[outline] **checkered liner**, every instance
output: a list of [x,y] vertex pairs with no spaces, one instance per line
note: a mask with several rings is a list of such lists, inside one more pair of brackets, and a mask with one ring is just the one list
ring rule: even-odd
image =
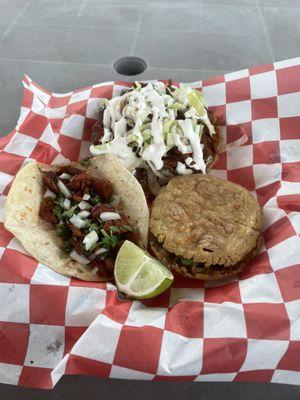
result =
[[[223,153],[212,174],[240,183],[256,195],[264,210],[264,245],[247,270],[237,278],[221,284],[204,284],[193,280],[177,277],[172,288],[158,298],[143,302],[118,302],[114,285],[84,282],[58,275],[26,254],[19,242],[1,225],[0,246],[0,380],[5,383],[51,389],[63,374],[77,374],[130,379],[206,381],[258,381],[300,384],[300,117],[300,58],[228,74],[202,82],[192,83],[193,87],[202,89],[209,105],[219,118],[225,141],[230,143],[246,133],[250,140],[244,145]],[[17,171],[32,158],[48,164],[81,159],[88,155],[90,132],[96,117],[98,97],[110,97],[129,84],[111,81],[64,94],[50,93],[25,77],[23,81],[24,91],[20,117],[14,132],[0,140],[0,187],[1,215],[6,196]]]

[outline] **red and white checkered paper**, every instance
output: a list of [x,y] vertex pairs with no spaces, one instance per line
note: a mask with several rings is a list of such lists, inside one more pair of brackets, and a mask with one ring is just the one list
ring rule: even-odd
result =
[[[88,283],[58,275],[26,254],[19,242],[0,223],[0,382],[42,388],[52,388],[63,374],[77,374],[130,379],[203,381],[258,381],[300,384],[300,116],[300,58],[226,74],[203,82],[192,83],[193,87],[202,89],[209,106],[219,118],[225,141],[229,144],[246,133],[249,139],[246,145],[224,152],[212,173],[242,185],[255,194],[264,211],[264,245],[244,273],[224,284],[208,283],[177,277],[171,289],[155,299],[143,302],[118,302],[113,284]],[[1,215],[6,196],[17,171],[31,159],[50,164],[69,160],[76,161],[89,155],[89,143],[91,127],[96,119],[98,98],[115,95],[128,83],[110,82],[91,86],[65,94],[50,93],[25,77],[23,81],[24,91],[20,117],[14,132],[0,140],[0,187]]]

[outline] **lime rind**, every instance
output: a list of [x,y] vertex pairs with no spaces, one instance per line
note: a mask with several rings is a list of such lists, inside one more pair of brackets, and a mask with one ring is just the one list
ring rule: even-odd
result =
[[[125,241],[120,249],[115,262],[116,267],[115,268],[115,279],[119,284],[123,285],[128,283],[131,279],[133,274],[139,269],[142,262],[145,254],[143,250],[129,241]],[[117,268],[117,265],[122,265],[122,268]]]
[[138,299],[152,298],[160,294],[168,288],[169,288],[173,281],[173,274],[157,260],[141,249],[130,241],[125,241],[119,251],[115,264],[115,279],[118,289],[129,296]]

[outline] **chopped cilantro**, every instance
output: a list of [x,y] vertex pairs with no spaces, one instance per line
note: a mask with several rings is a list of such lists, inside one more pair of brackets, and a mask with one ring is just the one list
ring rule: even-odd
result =
[[192,266],[194,264],[193,260],[189,259],[186,259],[182,258],[181,261],[182,264],[186,266]]
[[108,237],[104,237],[101,241],[101,244],[104,248],[109,249],[116,247],[116,246],[118,243],[118,239],[117,237],[113,235],[109,235]]
[[59,193],[58,197],[54,200],[54,203],[59,206],[61,206],[61,204],[65,197],[64,197],[62,193]]
[[62,250],[67,253],[69,253],[72,249],[73,248],[72,243],[68,240],[66,240],[63,245],[63,246]]
[[133,230],[133,228],[129,225],[125,224],[120,227],[122,227],[126,229],[128,231],[132,232]]
[[91,224],[91,220],[89,219],[85,219],[86,224],[85,224],[84,228],[86,229],[87,227],[88,229]]
[[60,253],[60,258],[62,259],[66,259],[69,255],[66,251],[62,250]]
[[101,232],[104,237],[106,237],[110,235],[103,229],[101,229]]
[[101,202],[101,198],[100,197],[96,195],[96,196],[90,198],[89,202],[94,206]]
[[71,251],[73,247],[70,241],[68,240],[67,239],[64,243],[60,253],[60,258],[64,259],[68,257],[70,252]]
[[103,237],[100,243],[100,245],[108,250],[117,246],[119,240],[118,237],[114,236],[113,234],[109,234],[103,229],[101,229],[101,233],[103,234]]
[[120,226],[111,226],[110,228],[110,232],[111,234],[114,233],[119,233],[121,228]]
[[81,164],[82,165],[86,167],[89,166],[90,162],[90,158],[86,158],[84,159],[80,162]]
[[94,222],[92,222],[89,228],[89,231],[95,230],[97,232],[100,230],[101,226],[98,226],[100,225]]
[[62,224],[57,226],[57,233],[60,237],[67,238],[70,236],[70,233],[66,225]]
[[133,230],[131,226],[126,224],[119,226],[111,226],[110,228],[110,232],[111,234],[116,233],[120,233],[122,229],[123,230],[129,231],[131,232]]
[[64,218],[70,219],[73,215],[77,206],[78,205],[76,205],[72,207],[68,210],[64,211],[62,215],[63,215]]
[[107,202],[108,203],[112,203],[114,201],[115,197],[116,196],[111,193]]
[[62,211],[61,209],[58,205],[54,207],[53,210],[53,214],[57,217],[58,217],[59,220],[62,220]]

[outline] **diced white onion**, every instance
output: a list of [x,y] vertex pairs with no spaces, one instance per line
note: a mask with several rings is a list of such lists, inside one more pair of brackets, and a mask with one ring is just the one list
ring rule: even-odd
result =
[[63,204],[62,204],[64,208],[68,210],[69,208],[70,210],[71,204],[71,203],[70,199],[66,199],[68,198],[64,199]]
[[81,211],[76,215],[79,216],[81,218],[87,218],[90,214],[90,212],[85,210]]
[[69,190],[62,181],[58,180],[58,187],[62,193],[63,193],[65,197],[70,198],[72,197],[70,196],[72,196],[70,191]]
[[85,237],[83,241],[84,245],[85,245],[85,249],[88,250],[94,246],[97,242],[98,240],[98,236],[96,231],[94,230],[90,232],[85,236]]
[[86,209],[90,207],[89,203],[86,202],[86,201],[82,201],[78,204],[80,209],[82,210]]
[[56,194],[55,193],[48,189],[47,189],[44,195],[44,197],[50,197],[54,199],[56,198]]
[[86,226],[86,221],[82,219],[77,215],[73,215],[70,219],[70,221],[76,228],[80,229]]
[[70,180],[72,177],[73,176],[67,173],[63,173],[59,176],[61,179]]
[[89,200],[91,196],[88,194],[84,194],[83,196],[83,200]]
[[121,217],[118,213],[112,212],[102,212],[100,215],[100,219],[103,221],[113,220],[117,220],[121,219]]
[[79,254],[74,250],[73,249],[70,253],[70,257],[79,263],[83,265],[86,265],[90,263],[90,259],[89,261],[85,256]]
[[91,270],[91,274],[96,275],[98,271],[98,267],[97,266],[95,267]]
[[93,254],[98,255],[100,255],[105,253],[109,251],[105,248],[100,248]]

